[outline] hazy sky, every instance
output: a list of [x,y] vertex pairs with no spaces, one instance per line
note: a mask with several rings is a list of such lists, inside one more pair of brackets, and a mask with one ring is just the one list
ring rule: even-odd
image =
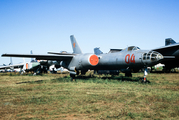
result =
[[[179,0],[0,0],[0,55],[6,53],[28,54],[32,49],[34,54],[45,54],[49,51],[59,52],[64,50],[65,51],[72,52],[70,39],[70,35],[75,35],[79,45],[84,53],[93,53],[94,47],[99,47],[104,53],[108,52],[110,48],[125,48],[132,45],[138,46],[142,49],[151,49],[164,46],[165,38],[171,37],[177,42],[179,42]],[[0,65],[9,63],[10,59],[5,57],[0,57]],[[13,64],[23,62],[22,58],[13,58]]]

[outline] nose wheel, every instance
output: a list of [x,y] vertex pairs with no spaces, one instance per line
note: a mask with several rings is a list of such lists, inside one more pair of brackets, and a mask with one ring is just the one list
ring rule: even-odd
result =
[[147,68],[148,67],[144,68],[144,77],[143,77],[141,82],[144,83],[150,83],[150,81],[148,81],[146,77],[148,75],[148,71]]

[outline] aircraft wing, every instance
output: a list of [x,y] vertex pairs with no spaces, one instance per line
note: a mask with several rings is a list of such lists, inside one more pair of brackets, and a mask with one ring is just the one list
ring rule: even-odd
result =
[[5,66],[1,66],[0,69],[8,69],[13,67],[14,68],[20,68],[24,66],[24,63],[20,63],[20,64],[11,65]]
[[61,61],[66,60],[70,60],[75,56],[73,54],[65,55],[44,55],[30,54],[3,54],[2,57],[21,57],[32,58],[36,58],[38,60],[57,60]]
[[173,44],[162,47],[154,49],[151,50],[156,51],[160,53],[165,56],[168,55],[166,56],[170,56],[171,55],[179,49],[179,43],[177,44]]

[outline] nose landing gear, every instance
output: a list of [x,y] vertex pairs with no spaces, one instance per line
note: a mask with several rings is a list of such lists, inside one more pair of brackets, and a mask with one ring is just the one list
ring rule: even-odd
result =
[[148,74],[147,66],[146,68],[145,66],[144,73],[144,77],[143,77],[141,82],[144,83],[150,83],[150,81],[148,81],[146,77]]

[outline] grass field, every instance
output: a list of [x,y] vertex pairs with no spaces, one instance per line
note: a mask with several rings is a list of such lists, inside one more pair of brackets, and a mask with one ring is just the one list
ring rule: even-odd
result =
[[40,76],[25,75],[7,74],[2,73],[0,76],[0,118],[5,120],[10,119],[79,119],[142,119],[179,119],[179,73],[171,73],[167,74],[161,73],[160,74],[152,73],[147,76],[148,80],[152,83],[148,84],[143,84],[139,81],[139,77],[143,77],[143,73],[137,73],[133,74],[133,78],[125,78],[123,74],[113,77],[107,76],[81,77],[77,78],[76,81],[71,81],[69,74],[47,74]]

